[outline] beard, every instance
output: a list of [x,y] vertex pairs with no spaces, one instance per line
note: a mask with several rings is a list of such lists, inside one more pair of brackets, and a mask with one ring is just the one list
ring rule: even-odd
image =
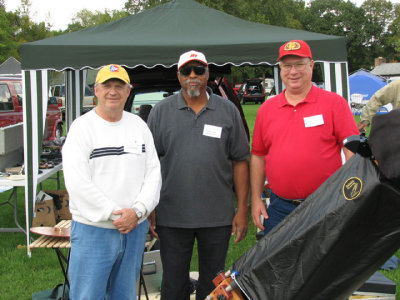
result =
[[191,98],[200,96],[200,90],[196,89],[198,90],[187,89],[186,91],[189,97]]
[[190,87],[185,89],[187,94],[191,98],[200,96],[200,89],[193,89],[188,85],[192,82],[194,82],[200,84],[202,83],[201,80],[195,79],[187,79],[189,80],[185,81],[185,85]]

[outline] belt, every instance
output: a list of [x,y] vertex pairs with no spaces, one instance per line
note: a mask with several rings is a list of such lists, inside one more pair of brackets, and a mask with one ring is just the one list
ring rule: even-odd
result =
[[287,199],[283,198],[274,193],[272,192],[274,191],[271,191],[277,198],[287,202],[291,203],[295,205],[298,205],[302,203],[303,201],[304,203],[304,199],[293,199],[295,200]]
[[304,199],[293,199],[295,200],[286,199],[279,197],[278,198],[280,199],[287,202],[291,203],[295,205],[298,205],[302,203],[303,201],[304,203]]
[[303,199],[297,199],[293,200],[287,200],[289,201],[296,205],[302,204],[301,203],[305,200]]

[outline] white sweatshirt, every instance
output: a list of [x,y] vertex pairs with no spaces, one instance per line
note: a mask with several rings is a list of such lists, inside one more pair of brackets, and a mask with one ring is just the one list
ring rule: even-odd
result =
[[112,212],[122,208],[137,208],[145,214],[141,221],[158,205],[161,183],[161,176],[160,165],[155,148],[152,135],[146,124],[140,117],[124,111],[122,119],[117,122],[109,122],[98,116],[94,109],[75,120],[71,126],[65,143],[62,150],[64,178],[70,201],[69,205],[73,220],[98,227],[115,228],[111,221]]

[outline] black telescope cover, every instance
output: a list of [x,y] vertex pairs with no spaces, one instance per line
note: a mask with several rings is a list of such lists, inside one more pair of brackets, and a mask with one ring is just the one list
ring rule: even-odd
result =
[[371,160],[356,154],[287,217],[232,265],[231,269],[239,272],[236,281],[242,291],[249,299],[260,300],[292,299],[301,300],[319,299],[324,300],[345,299],[361,286],[400,246],[400,192],[390,185],[380,180],[380,174]]
[[374,116],[370,132],[369,143],[373,154],[378,162],[380,171],[389,179],[400,182],[400,109],[395,109],[388,113]]

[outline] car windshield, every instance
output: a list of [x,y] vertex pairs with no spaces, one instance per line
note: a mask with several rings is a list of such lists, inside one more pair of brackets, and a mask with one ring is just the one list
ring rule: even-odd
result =
[[141,107],[152,106],[156,104],[160,101],[170,96],[179,92],[179,90],[177,91],[166,90],[163,90],[159,91],[155,91],[139,92],[134,96],[133,103],[131,110],[131,112],[135,113],[139,113]]
[[261,84],[250,84],[252,85],[248,85],[247,89],[250,91],[259,92],[263,91],[262,90],[262,88]]
[[135,95],[134,102],[141,101],[139,102],[146,101],[162,100],[165,98],[173,94],[173,93],[168,92],[164,91],[160,91],[156,92],[144,93],[139,93]]
[[22,86],[20,82],[15,82],[14,85],[16,92],[18,96],[22,97]]

